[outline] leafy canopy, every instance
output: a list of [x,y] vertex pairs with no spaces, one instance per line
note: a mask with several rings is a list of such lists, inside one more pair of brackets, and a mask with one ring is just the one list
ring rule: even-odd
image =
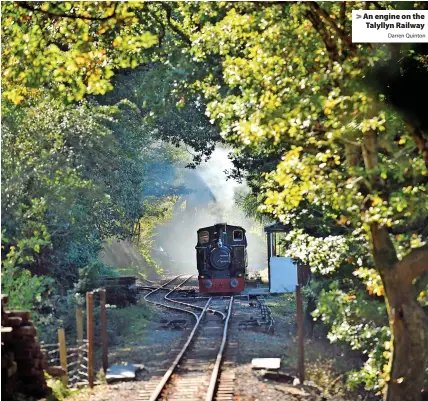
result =
[[116,68],[135,67],[148,59],[144,51],[158,43],[158,37],[151,30],[150,24],[143,23],[141,10],[146,6],[141,2],[2,2],[2,76],[7,88],[5,95],[18,104],[24,97],[18,89],[17,84],[37,88],[46,84],[68,102],[81,99],[87,94],[103,94],[112,89],[111,78]]

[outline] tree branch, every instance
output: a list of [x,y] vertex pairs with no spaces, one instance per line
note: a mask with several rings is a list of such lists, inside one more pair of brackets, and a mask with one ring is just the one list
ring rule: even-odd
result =
[[370,224],[371,240],[373,248],[373,255],[375,263],[376,269],[382,277],[384,283],[384,274],[387,270],[391,270],[396,266],[398,262],[398,258],[393,244],[386,226],[381,226],[377,223]]
[[165,28],[165,26],[161,19],[159,18],[153,13],[148,15],[155,20],[159,25],[160,27],[160,33],[158,36],[159,43],[159,47],[163,46],[162,45],[162,42],[164,38],[166,33]]
[[411,285],[413,280],[418,277],[423,273],[428,271],[428,244],[424,245],[424,246],[414,249],[400,261],[396,263],[395,267],[399,276],[406,284]]
[[340,21],[341,29],[343,29],[345,28],[346,18],[346,3],[344,0],[341,4],[340,11]]
[[411,135],[424,160],[425,164],[428,170],[428,135],[419,128],[415,128],[408,124],[408,126]]
[[112,14],[105,17],[92,17],[76,15],[72,15],[64,13],[54,13],[37,8],[34,8],[25,2],[17,1],[16,0],[15,4],[20,7],[33,12],[37,12],[45,14],[53,18],[64,18],[79,19],[95,21],[104,21],[112,18],[116,16],[117,6],[118,2],[115,3]]
[[192,43],[189,37],[175,25],[171,18],[172,16],[172,9],[169,4],[165,3],[166,2],[162,2],[160,3],[162,7],[166,12],[166,14],[168,25],[174,33],[176,33],[186,44],[190,44]]
[[309,6],[313,9],[315,13],[323,18],[327,23],[337,34],[344,42],[347,46],[353,50],[356,50],[356,48],[348,34],[347,36],[345,32],[345,31],[340,28],[333,19],[329,16],[327,12],[315,2],[311,1],[310,3],[309,1]]
[[337,43],[331,40],[331,36],[325,28],[325,24],[323,24],[319,16],[313,9],[309,8],[307,11],[307,17],[310,21],[315,29],[321,37],[322,41],[323,41],[327,51],[330,55],[332,60],[336,60],[339,54],[339,50],[337,47]]

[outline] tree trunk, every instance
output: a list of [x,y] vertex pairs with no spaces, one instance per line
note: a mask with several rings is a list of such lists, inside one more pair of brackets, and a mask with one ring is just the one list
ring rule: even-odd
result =
[[[370,226],[373,257],[376,268],[382,278],[391,331],[392,349],[392,356],[389,362],[389,378],[387,382],[384,401],[420,401],[424,380],[425,356],[425,330],[424,313],[415,296],[413,286],[413,280],[428,269],[428,245],[413,250],[399,262],[396,251],[386,227],[373,222]],[[389,198],[383,182],[376,171],[378,164],[378,154],[377,135],[375,131],[370,130],[363,133],[362,152],[365,168],[368,174],[370,185],[369,190],[378,192],[384,200]]]
[[390,379],[387,385],[384,401],[419,401],[421,398],[421,393],[424,381],[425,355],[425,318],[423,310],[416,300],[411,287],[405,285],[397,274],[393,270],[385,272],[384,279],[385,290],[387,295],[388,312],[390,322],[392,346],[392,357],[390,361]]
[[415,250],[399,262],[393,244],[386,228],[373,224],[371,228],[373,252],[376,267],[382,278],[385,291],[385,299],[388,311],[391,332],[392,354],[389,365],[390,378],[387,383],[384,401],[420,401],[424,380],[425,356],[425,318],[424,313],[415,296],[412,283],[414,278],[428,268],[428,260],[425,246]]

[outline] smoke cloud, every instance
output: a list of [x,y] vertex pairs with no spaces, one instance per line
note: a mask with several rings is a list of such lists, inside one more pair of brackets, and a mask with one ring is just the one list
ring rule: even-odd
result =
[[[173,272],[196,273],[196,254],[195,247],[197,240],[197,230],[218,223],[224,223],[241,226],[247,230],[248,246],[249,268],[258,270],[266,267],[267,257],[265,239],[262,226],[244,214],[235,203],[235,195],[237,191],[244,191],[248,190],[245,184],[241,184],[233,180],[226,180],[226,175],[224,171],[232,168],[232,162],[227,158],[228,150],[223,147],[217,147],[208,162],[204,163],[193,170],[182,168],[177,175],[182,177],[176,184],[185,186],[189,190],[188,194],[181,196],[175,208],[172,219],[166,224],[156,228],[156,249],[153,255],[155,259],[159,259],[159,255],[163,255],[161,266],[166,270]],[[169,266],[165,266],[165,259],[170,259]]]

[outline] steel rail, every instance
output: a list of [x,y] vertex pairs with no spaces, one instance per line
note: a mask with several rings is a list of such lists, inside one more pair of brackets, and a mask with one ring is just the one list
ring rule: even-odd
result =
[[[197,321],[198,315],[186,309],[175,307],[146,299],[151,295],[160,290],[164,290],[167,285],[179,278],[189,274],[183,274],[175,277],[162,285],[162,286],[158,287],[145,295],[143,298],[146,302],[150,303],[167,308],[173,309],[185,312],[190,313],[194,316]],[[175,300],[168,298],[168,295],[175,291],[191,279],[195,275],[189,275],[189,277],[169,291],[164,297],[164,299],[174,303],[180,304],[184,305],[188,307],[192,307],[196,309],[202,310],[205,308],[200,306]],[[213,309],[208,310],[212,312],[221,315],[223,320],[225,319],[225,315],[220,311]]]
[[160,290],[165,289],[164,287],[165,287],[172,282],[181,277],[186,276],[184,273],[183,275],[179,275],[168,281],[162,285],[158,287],[146,294],[143,298],[146,302],[154,304],[161,306],[165,306],[164,305],[155,301],[148,300],[147,298],[151,295],[155,293]]
[[256,296],[256,298],[260,306],[260,309],[262,313],[264,312],[268,320],[268,325],[269,323],[268,330],[269,331],[271,331],[272,328],[275,323],[275,321],[273,317],[272,316],[271,309],[265,303],[264,299],[261,299],[260,296]]
[[157,401],[164,388],[183,356],[190,344],[198,328],[201,321],[205,314],[212,299],[212,296],[206,303],[202,311],[198,317],[194,312],[190,311],[181,308],[169,306],[166,306],[173,309],[183,310],[197,317],[197,320],[192,331],[189,336],[186,342],[166,373],[164,375],[149,399],[149,401]]
[[149,401],[157,401],[169,380],[182,359],[193,339],[201,322],[207,311],[219,314],[225,323],[223,333],[221,345],[217,355],[216,362],[211,377],[207,395],[206,401],[212,401],[215,394],[215,390],[223,357],[223,354],[227,340],[228,330],[234,297],[230,297],[227,316],[223,313],[217,310],[208,308],[213,298],[209,297],[207,301],[203,307],[180,301],[169,298],[169,296],[188,281],[195,275],[190,276],[170,290],[164,297],[166,301],[202,310],[199,315],[192,311],[175,306],[164,304],[160,302],[152,301],[146,298],[160,290],[165,290],[166,286],[177,279],[187,275],[179,275],[160,286],[144,296],[144,300],[150,303],[170,309],[181,311],[190,314],[196,318],[195,324],[186,342],[177,356],[154,390],[150,397]]
[[[169,298],[169,295],[175,291],[183,285],[193,277],[193,275],[186,279],[186,280],[175,287],[164,296],[164,299],[169,301],[175,303],[202,310],[205,308],[203,307],[181,301],[176,300],[171,298]],[[218,314],[222,316],[222,320],[225,320],[226,318],[225,314],[220,311],[210,308],[208,308],[208,311],[215,313],[213,314]],[[206,298],[210,300],[210,297]]]
[[216,386],[218,379],[224,351],[227,341],[229,324],[234,300],[234,296],[231,296],[229,303],[228,311],[226,319],[224,325],[222,342],[218,353],[213,371],[211,377],[210,382],[205,400],[207,401],[211,401],[214,399]]

